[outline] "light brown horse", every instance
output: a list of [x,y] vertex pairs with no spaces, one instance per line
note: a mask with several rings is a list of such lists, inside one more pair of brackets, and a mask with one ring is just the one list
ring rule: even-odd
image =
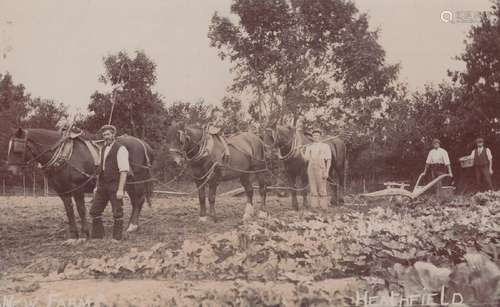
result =
[[[266,175],[268,171],[266,167],[264,145],[261,139],[255,134],[248,132],[243,132],[228,138],[228,142],[230,153],[229,161],[221,162],[224,154],[224,147],[218,138],[211,137],[204,128],[194,125],[185,125],[181,123],[173,123],[169,128],[167,134],[171,156],[176,163],[180,164],[186,161],[192,170],[194,181],[198,190],[200,209],[200,221],[207,221],[206,202],[206,186],[208,185],[208,198],[210,206],[209,215],[216,222],[215,201],[217,188],[220,182],[239,179],[245,190],[247,201],[247,209],[250,205],[254,212],[258,212],[258,208],[254,208],[253,199],[253,188],[250,178],[253,173],[259,184],[259,191],[263,209],[266,202]],[[246,212],[244,218],[249,217]]]
[[[84,193],[91,193],[95,185],[96,167],[91,153],[82,138],[74,138],[73,143],[73,150],[69,160],[61,161],[60,165],[44,169],[44,174],[48,180],[50,187],[54,189],[63,202],[68,220],[70,238],[89,237],[89,228],[87,220],[87,212],[84,201]],[[39,129],[18,129],[10,138],[8,153],[8,170],[15,175],[19,175],[24,167],[34,163],[45,165],[53,158],[56,150],[62,145],[63,137],[61,133],[53,130]],[[117,138],[129,150],[129,159],[134,176],[127,182],[126,190],[130,198],[132,206],[132,212],[129,223],[129,230],[137,229],[141,208],[146,199],[149,203],[152,190],[152,180],[148,164],[152,163],[154,158],[151,147],[147,144],[134,137],[125,135]],[[74,199],[81,222],[81,233],[77,229],[72,199]]]
[[[303,205],[307,207],[307,191],[306,187],[308,182],[307,175],[307,163],[303,158],[301,153],[305,148],[306,145],[312,143],[311,137],[289,126],[274,125],[265,129],[264,140],[265,144],[269,146],[274,146],[279,150],[280,158],[284,164],[289,186],[291,191],[292,205],[293,209],[298,210],[297,191],[301,191],[303,198]],[[328,180],[332,189],[331,204],[343,203],[343,196],[344,176],[346,164],[346,147],[344,141],[338,137],[324,136],[324,142],[330,145],[332,152],[333,161],[329,171],[329,176]],[[301,178],[302,187],[296,188],[297,178]],[[332,181],[337,178],[337,182]]]

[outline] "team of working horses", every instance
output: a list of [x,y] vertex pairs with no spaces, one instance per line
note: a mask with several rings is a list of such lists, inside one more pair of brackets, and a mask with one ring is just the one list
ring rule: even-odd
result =
[[[284,166],[293,209],[298,210],[297,191],[302,191],[303,205],[307,207],[307,164],[301,153],[305,146],[312,142],[309,135],[293,127],[274,124],[266,128],[261,135],[250,132],[241,132],[228,137],[227,141],[230,151],[230,159],[224,160],[224,147],[219,139],[212,137],[203,126],[174,122],[169,127],[167,133],[169,152],[173,161],[191,168],[192,177],[198,194],[200,207],[200,221],[217,220],[215,205],[217,186],[224,181],[238,179],[245,190],[248,205],[257,213],[259,208],[265,209],[266,197],[266,188],[269,177],[273,175],[268,167],[269,161],[268,151],[276,150]],[[70,238],[84,238],[90,236],[84,197],[85,193],[91,193],[95,187],[99,160],[99,152],[102,144],[83,133],[76,135],[59,131],[42,129],[18,129],[10,138],[8,153],[8,169],[15,175],[19,175],[24,167],[35,164],[42,169],[49,182],[49,186],[56,192],[63,202],[69,225]],[[150,146],[142,140],[124,134],[118,140],[127,147],[133,176],[127,183],[126,190],[132,206],[132,212],[127,231],[134,231],[138,226],[140,212],[145,201],[151,204],[152,186],[154,179],[151,172],[154,154]],[[333,162],[328,174],[332,188],[331,205],[343,202],[344,169],[346,160],[346,146],[340,138],[325,136],[325,143],[329,144],[332,151]],[[254,177],[258,183],[261,204],[254,206],[252,181]],[[82,228],[78,231],[73,204],[74,200]],[[206,207],[207,189],[209,206],[208,213]],[[301,186],[297,187],[297,178],[301,179]]]

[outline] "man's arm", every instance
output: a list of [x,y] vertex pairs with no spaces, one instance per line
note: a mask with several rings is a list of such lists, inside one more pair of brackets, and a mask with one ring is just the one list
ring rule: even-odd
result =
[[429,166],[431,163],[431,151],[429,151],[426,161],[425,167],[423,173],[425,175],[427,173]]
[[127,176],[130,170],[129,159],[129,154],[127,149],[122,145],[119,149],[117,153],[117,162],[120,175],[117,193],[117,198],[119,199],[123,198],[124,194],[125,185],[126,185]]
[[448,170],[448,174],[452,177],[453,177],[451,166],[450,160],[447,152],[445,150],[444,155],[444,160],[446,167],[447,165]]

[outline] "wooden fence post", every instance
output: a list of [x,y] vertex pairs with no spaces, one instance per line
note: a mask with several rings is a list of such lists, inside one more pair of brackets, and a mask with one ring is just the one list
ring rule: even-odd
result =
[[44,187],[44,195],[47,196],[48,196],[48,193],[49,191],[47,178],[44,176],[43,175]]
[[34,169],[33,171],[33,188],[32,186],[33,192],[33,196],[36,197],[36,173]]
[[26,197],[26,177],[24,173],[23,176],[23,196]]

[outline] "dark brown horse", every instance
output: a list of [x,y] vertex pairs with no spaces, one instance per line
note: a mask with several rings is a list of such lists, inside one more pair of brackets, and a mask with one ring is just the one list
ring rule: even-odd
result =
[[170,152],[175,162],[179,164],[186,160],[192,170],[193,176],[198,192],[200,207],[200,221],[205,221],[207,217],[206,206],[206,186],[208,185],[208,198],[210,206],[209,215],[216,222],[215,201],[217,187],[221,181],[239,179],[245,190],[247,202],[244,218],[251,217],[252,211],[256,213],[258,209],[253,207],[253,187],[250,177],[254,173],[259,183],[259,190],[262,202],[262,208],[265,208],[266,196],[266,181],[265,177],[267,172],[265,160],[264,144],[257,135],[247,132],[240,133],[228,138],[230,153],[229,161],[222,163],[222,157],[224,153],[224,145],[216,138],[212,138],[205,129],[194,125],[185,125],[181,123],[174,123],[169,128],[167,135],[169,142]]
[[[279,151],[279,155],[284,164],[288,182],[291,191],[292,203],[292,207],[298,211],[297,191],[301,191],[303,196],[303,205],[307,207],[307,191],[306,187],[308,182],[307,175],[307,163],[303,158],[301,153],[305,148],[306,145],[312,143],[311,137],[301,132],[292,127],[287,126],[273,125],[273,127],[266,128],[264,139],[265,144],[269,146],[275,146]],[[328,180],[332,188],[331,204],[343,203],[343,197],[344,175],[346,163],[346,147],[344,141],[338,137],[334,137],[324,136],[324,142],[330,145],[332,152],[333,159],[329,174]],[[297,178],[301,178],[301,187],[296,188]],[[337,178],[336,182],[332,181]]]
[[[66,139],[57,131],[42,129],[18,129],[10,139],[8,153],[8,170],[15,175],[19,175],[22,167],[35,163],[41,165],[49,184],[63,201],[68,220],[70,238],[89,237],[89,228],[87,220],[87,212],[84,201],[84,193],[91,193],[95,187],[96,169],[94,159],[83,137],[74,137],[71,156],[66,159],[54,162],[55,153],[60,149]],[[131,136],[122,136],[117,139],[129,149],[129,158],[134,176],[129,181],[126,188],[133,208],[129,224],[129,230],[137,228],[139,217],[144,201],[150,197],[152,189],[151,175],[147,165],[153,162],[153,154],[149,145]],[[81,233],[77,229],[72,199],[74,199],[81,223]],[[52,167],[43,167],[48,165]]]

